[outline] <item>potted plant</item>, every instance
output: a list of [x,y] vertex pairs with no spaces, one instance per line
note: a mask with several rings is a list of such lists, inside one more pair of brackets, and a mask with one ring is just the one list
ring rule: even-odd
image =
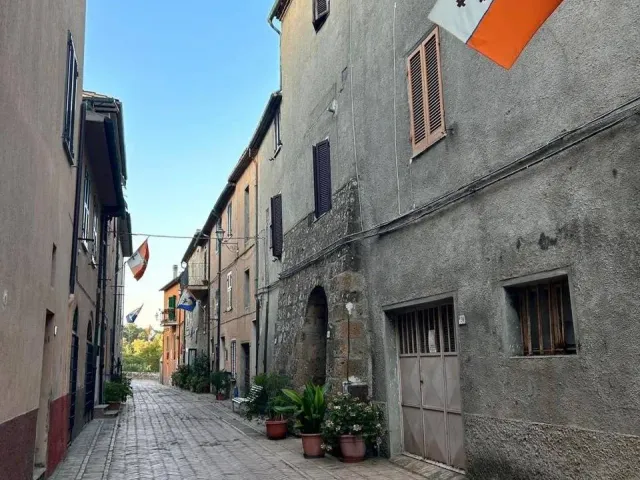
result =
[[365,456],[367,444],[380,443],[384,430],[384,415],[379,406],[361,400],[346,394],[337,394],[328,405],[328,414],[322,428],[325,439],[325,449],[331,450],[334,445],[339,445],[344,462],[352,463],[362,461]]
[[286,407],[288,403],[287,398],[282,395],[278,395],[268,400],[266,408],[267,419],[265,422],[267,439],[268,438],[272,440],[277,440],[286,438],[288,429],[288,420],[283,413],[277,411],[282,407]]
[[121,384],[114,382],[105,382],[104,387],[104,399],[108,406],[108,410],[118,410],[121,404],[122,398],[122,394],[120,386]]
[[308,383],[301,394],[289,389],[283,389],[282,393],[287,397],[289,406],[275,406],[275,411],[279,413],[292,414],[296,420],[296,427],[300,430],[305,458],[317,458],[324,457],[323,443],[321,433],[321,429],[326,410],[326,401],[325,401],[328,385],[320,386]]
[[219,371],[211,373],[211,383],[216,393],[216,400],[223,400],[228,397],[229,388],[230,384],[229,379],[230,377],[228,372],[224,371]]

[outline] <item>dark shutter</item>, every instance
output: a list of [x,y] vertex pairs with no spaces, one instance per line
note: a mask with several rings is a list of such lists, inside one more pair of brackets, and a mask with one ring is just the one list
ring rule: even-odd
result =
[[319,217],[330,210],[332,206],[331,201],[331,178],[330,155],[330,146],[329,139],[319,143],[313,148],[315,195],[315,203],[316,217]]
[[330,0],[314,0],[314,20],[317,21],[328,15],[330,7]]
[[282,200],[281,195],[277,195],[271,198],[271,224],[272,246],[272,253],[274,257],[281,258],[283,249],[283,235],[282,212]]

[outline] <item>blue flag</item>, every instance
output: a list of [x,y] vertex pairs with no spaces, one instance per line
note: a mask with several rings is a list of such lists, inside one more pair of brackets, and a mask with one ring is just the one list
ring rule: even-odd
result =
[[185,310],[190,312],[194,310],[196,305],[196,299],[186,287],[180,298],[177,308]]
[[142,304],[141,306],[127,315],[126,318],[127,323],[131,323],[130,324],[135,322],[143,306]]

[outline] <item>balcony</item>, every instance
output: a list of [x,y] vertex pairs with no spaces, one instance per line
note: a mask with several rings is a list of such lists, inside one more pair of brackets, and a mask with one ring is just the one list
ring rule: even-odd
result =
[[187,267],[183,272],[181,278],[181,288],[188,288],[197,300],[204,300],[208,294],[208,284],[209,284],[207,272],[209,267],[207,263],[196,263],[190,262]]
[[175,308],[168,308],[163,310],[162,309],[162,314],[161,325],[165,327],[168,326],[174,326],[178,325],[178,320],[177,313]]

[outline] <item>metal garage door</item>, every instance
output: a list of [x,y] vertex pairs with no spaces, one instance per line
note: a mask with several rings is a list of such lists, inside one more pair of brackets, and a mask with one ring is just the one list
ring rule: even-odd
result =
[[440,305],[421,307],[397,315],[397,328],[399,340],[402,410],[403,416],[404,450],[408,453],[455,467],[465,469],[465,457],[463,445],[463,428],[461,412],[458,351],[453,303],[445,303]]

